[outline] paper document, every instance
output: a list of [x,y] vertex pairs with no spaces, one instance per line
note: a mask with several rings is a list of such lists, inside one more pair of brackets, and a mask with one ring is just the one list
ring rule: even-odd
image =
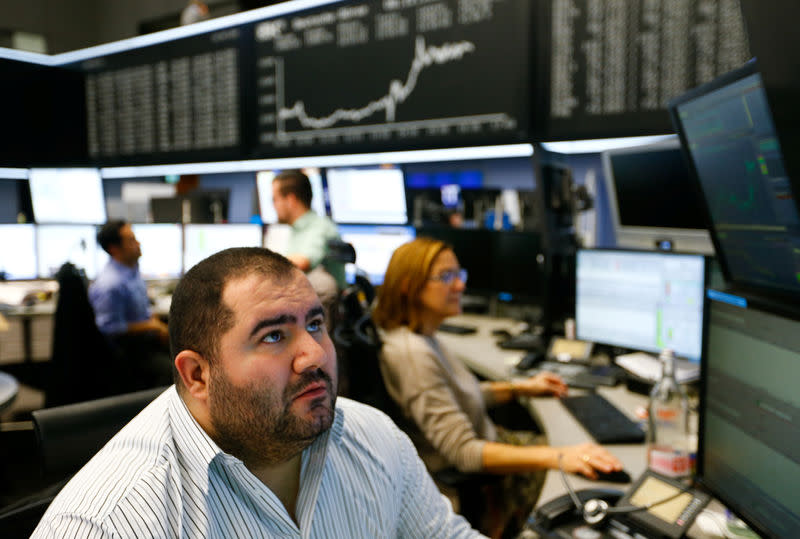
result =
[[[615,358],[615,363],[626,370],[641,378],[655,382],[661,377],[661,364],[658,358],[646,353],[637,352],[628,354],[620,355]],[[675,370],[676,380],[680,383],[685,383],[694,381],[700,378],[700,365],[697,363],[692,363],[685,360],[675,360]]]

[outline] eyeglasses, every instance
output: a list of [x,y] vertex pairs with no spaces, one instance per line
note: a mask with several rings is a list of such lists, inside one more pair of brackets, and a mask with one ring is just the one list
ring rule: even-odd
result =
[[451,285],[457,277],[462,283],[466,284],[468,276],[467,269],[460,269],[458,270],[450,270],[444,271],[438,275],[429,277],[429,279],[439,281],[446,285]]

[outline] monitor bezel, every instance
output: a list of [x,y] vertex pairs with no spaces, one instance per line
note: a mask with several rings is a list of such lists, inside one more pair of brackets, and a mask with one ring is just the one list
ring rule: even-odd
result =
[[[702,190],[698,172],[694,161],[688,149],[688,142],[680,118],[678,108],[689,102],[730,85],[752,75],[760,75],[755,58],[745,64],[704,84],[692,89],[677,97],[670,100],[667,107],[673,125],[679,137],[687,165],[696,182],[698,189]],[[729,262],[721,245],[717,229],[711,216],[711,209],[705,196],[701,196],[709,222],[709,231],[719,265],[725,280],[730,288],[744,294],[760,296],[769,301],[786,301],[787,295],[800,300],[800,292],[778,287],[771,287],[763,284],[755,284],[739,279],[735,279],[732,275]]]
[[[703,259],[703,295],[701,309],[702,320],[701,321],[701,333],[700,356],[695,362],[692,357],[688,359],[694,363],[703,363],[702,359],[705,345],[705,328],[707,324],[706,311],[707,307],[705,298],[710,278],[711,263],[712,257],[701,253],[691,252],[663,251],[658,251],[613,247],[595,247],[593,248],[577,248],[575,255],[575,300],[573,305],[575,314],[576,329],[580,330],[577,321],[577,313],[578,295],[577,276],[579,256],[581,252],[602,252],[644,254],[651,255],[678,256],[689,256],[698,257]],[[641,349],[632,348],[615,343],[596,341],[596,343],[615,348],[628,349],[638,351]],[[653,351],[641,350],[645,353],[659,353]],[[587,340],[582,338],[578,336],[580,340]]]
[[[673,250],[677,252],[696,253],[713,256],[716,251],[708,229],[662,227],[625,225],[621,221],[612,162],[613,157],[626,154],[655,152],[661,150],[681,149],[681,141],[676,137],[652,144],[606,150],[601,153],[604,181],[606,189],[612,225],[617,246],[624,248],[650,250]],[[695,185],[698,197],[702,200],[702,194],[699,187]],[[664,249],[665,242],[669,242],[669,249]],[[695,179],[692,174],[689,170],[690,179]],[[678,207],[674,211],[681,211]],[[701,203],[705,206],[705,200]]]
[[[741,308],[750,309],[774,316],[783,317],[800,323],[800,307],[793,307],[785,302],[779,302],[763,296],[755,296],[707,288],[704,303],[703,340],[702,360],[700,365],[701,373],[699,385],[699,396],[696,470],[694,479],[696,485],[712,495],[733,512],[755,532],[764,537],[771,537],[775,534],[762,524],[763,520],[756,519],[751,512],[749,507],[733,498],[727,489],[719,488],[705,474],[705,461],[704,457],[705,441],[704,431],[706,420],[706,408],[709,372],[708,353],[711,305],[713,301],[735,305]],[[710,297],[716,293],[717,297]]]

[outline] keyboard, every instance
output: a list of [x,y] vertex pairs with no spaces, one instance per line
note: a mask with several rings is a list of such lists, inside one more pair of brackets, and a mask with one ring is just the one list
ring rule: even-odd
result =
[[603,397],[595,392],[584,395],[563,397],[561,400],[565,407],[575,418],[594,438],[599,444],[632,443],[643,443],[645,439],[645,431],[632,420]]
[[499,346],[504,349],[509,349],[531,351],[543,351],[545,347],[544,342],[541,336],[534,333],[525,332],[512,337],[499,343]]
[[477,328],[473,326],[458,325],[452,324],[441,324],[438,328],[438,330],[447,333],[463,335],[473,334],[477,332]]

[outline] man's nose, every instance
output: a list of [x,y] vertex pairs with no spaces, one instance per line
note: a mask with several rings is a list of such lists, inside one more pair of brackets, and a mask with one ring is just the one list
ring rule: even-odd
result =
[[300,373],[310,369],[316,369],[322,366],[325,362],[327,351],[323,344],[325,336],[318,337],[304,330],[298,337],[297,340],[293,362],[293,367],[296,372]]

